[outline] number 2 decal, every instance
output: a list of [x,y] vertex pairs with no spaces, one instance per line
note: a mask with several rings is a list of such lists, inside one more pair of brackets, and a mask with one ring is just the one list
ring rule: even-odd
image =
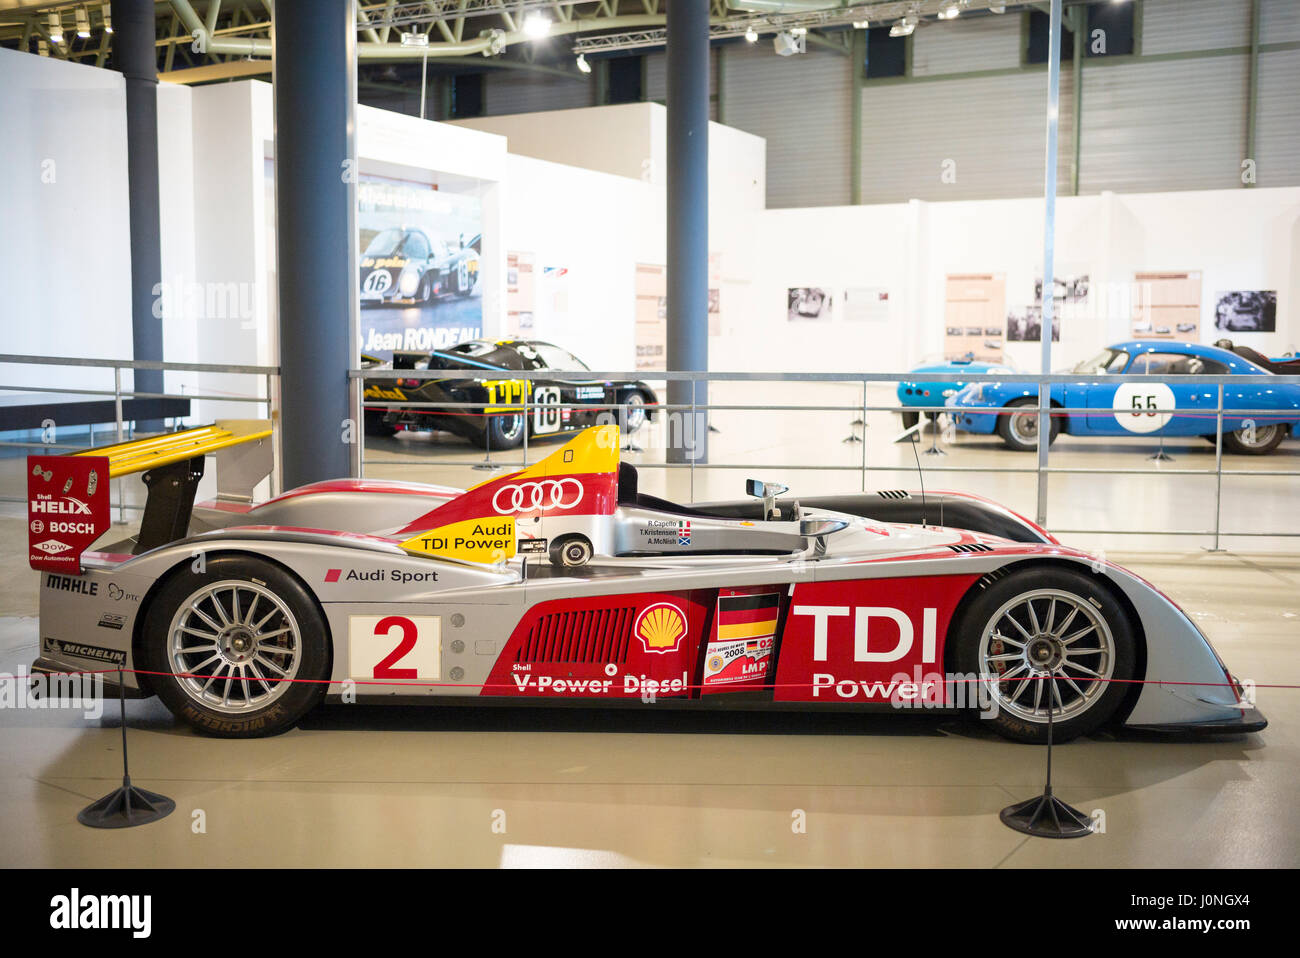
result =
[[417,679],[417,668],[394,668],[395,664],[415,648],[419,632],[411,619],[401,616],[389,616],[380,620],[375,627],[376,637],[389,636],[394,629],[400,630],[401,638],[398,645],[374,667],[372,675],[376,679]]
[[440,616],[408,616],[391,614],[382,616],[353,615],[349,617],[349,675],[358,681],[377,682],[397,682],[419,680],[438,680],[440,676]]

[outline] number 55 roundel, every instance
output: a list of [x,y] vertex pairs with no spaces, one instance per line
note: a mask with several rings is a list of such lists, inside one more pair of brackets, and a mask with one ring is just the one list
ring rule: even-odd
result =
[[440,616],[410,616],[394,615],[354,615],[349,617],[350,676],[357,681],[436,681],[440,679]]

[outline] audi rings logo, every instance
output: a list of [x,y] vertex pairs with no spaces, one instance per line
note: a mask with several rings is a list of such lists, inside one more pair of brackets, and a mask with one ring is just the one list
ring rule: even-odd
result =
[[494,495],[492,502],[494,510],[499,514],[508,514],[523,511],[556,509],[563,510],[574,508],[582,501],[584,491],[582,484],[575,478],[564,478],[503,485]]

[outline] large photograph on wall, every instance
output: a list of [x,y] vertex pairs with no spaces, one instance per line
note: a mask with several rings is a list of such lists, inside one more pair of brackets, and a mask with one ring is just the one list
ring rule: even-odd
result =
[[482,205],[476,181],[457,178],[431,184],[362,173],[357,183],[359,246],[360,331],[362,353],[388,359],[394,351],[425,351],[445,348],[480,335],[482,324]]
[[1277,291],[1273,290],[1220,291],[1217,295],[1215,322],[1216,329],[1225,332],[1276,332]]

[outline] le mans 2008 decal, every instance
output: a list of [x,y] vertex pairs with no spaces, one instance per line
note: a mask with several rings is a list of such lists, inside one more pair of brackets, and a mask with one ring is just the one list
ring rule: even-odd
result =
[[720,594],[717,601],[715,633],[708,644],[704,659],[703,684],[706,692],[712,687],[765,682],[769,671],[779,616],[780,593],[773,591],[762,594]]

